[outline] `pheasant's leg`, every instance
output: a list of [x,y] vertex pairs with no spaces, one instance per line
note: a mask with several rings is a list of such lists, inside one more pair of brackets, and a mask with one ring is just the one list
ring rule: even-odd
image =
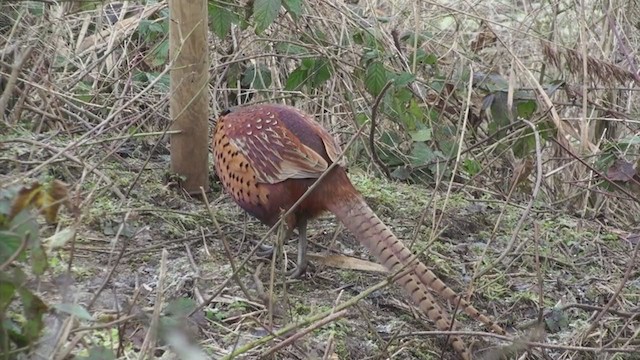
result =
[[308,260],[306,256],[307,246],[307,219],[299,219],[297,224],[299,235],[298,247],[297,262],[296,267],[290,273],[290,278],[297,278],[301,276],[306,270],[308,264]]

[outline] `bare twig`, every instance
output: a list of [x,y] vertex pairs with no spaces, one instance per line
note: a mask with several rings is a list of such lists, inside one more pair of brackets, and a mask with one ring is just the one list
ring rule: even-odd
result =
[[371,155],[373,160],[378,166],[388,179],[391,179],[391,174],[388,168],[379,158],[376,150],[375,141],[376,122],[378,114],[379,108],[380,103],[389,88],[393,83],[393,81],[388,81],[377,96],[373,104],[371,114],[371,124],[369,138],[369,144],[371,151]]

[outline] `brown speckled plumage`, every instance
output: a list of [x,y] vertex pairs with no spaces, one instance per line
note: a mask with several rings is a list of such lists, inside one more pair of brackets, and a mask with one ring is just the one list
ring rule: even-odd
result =
[[[274,225],[281,213],[293,205],[340,154],[340,147],[328,132],[307,115],[292,107],[270,104],[240,107],[222,115],[217,122],[213,143],[215,168],[224,188],[243,209],[267,225]],[[449,330],[451,320],[434,299],[428,288],[495,332],[501,334],[505,333],[503,329],[473,307],[439,279],[403,245],[372,211],[349,180],[343,166],[336,166],[286,221],[289,230],[298,227],[301,231],[301,242],[307,238],[303,233],[307,221],[326,211],[332,212],[379,261],[392,272],[409,264],[415,268],[397,281],[426,315],[433,321],[440,330]],[[453,335],[450,339],[452,347],[465,359],[472,357],[460,338]]]

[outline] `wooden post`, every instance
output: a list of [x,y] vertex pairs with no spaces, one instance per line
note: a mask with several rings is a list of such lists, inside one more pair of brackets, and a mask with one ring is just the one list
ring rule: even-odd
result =
[[170,22],[169,33],[170,48],[169,53],[173,63],[170,73],[170,115],[173,121],[172,128],[182,133],[170,135],[171,153],[171,172],[185,178],[181,186],[190,194],[200,194],[200,187],[209,190],[208,173],[208,133],[209,99],[208,44],[207,37],[208,31],[207,0],[169,0]]

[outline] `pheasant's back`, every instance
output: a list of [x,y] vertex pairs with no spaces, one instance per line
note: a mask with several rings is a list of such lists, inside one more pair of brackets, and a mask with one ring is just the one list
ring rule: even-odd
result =
[[[214,162],[216,172],[224,188],[242,208],[266,224],[274,224],[282,211],[288,210],[336,158],[341,150],[328,132],[305,114],[292,107],[269,104],[241,107],[227,112],[219,118],[215,128],[213,144]],[[297,215],[310,218],[327,209],[322,202],[312,196],[300,206]],[[295,226],[295,217],[289,220],[289,225]]]

